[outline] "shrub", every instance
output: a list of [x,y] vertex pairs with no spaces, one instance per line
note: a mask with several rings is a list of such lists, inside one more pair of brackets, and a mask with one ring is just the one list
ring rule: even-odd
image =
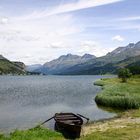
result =
[[118,77],[122,79],[122,82],[127,82],[127,79],[131,77],[132,74],[130,73],[129,69],[123,68],[124,69],[120,69],[118,73]]

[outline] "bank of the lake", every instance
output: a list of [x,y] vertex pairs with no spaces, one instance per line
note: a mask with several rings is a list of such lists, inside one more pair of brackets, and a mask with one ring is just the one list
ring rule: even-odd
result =
[[[81,137],[79,140],[122,140],[139,140],[140,136],[140,109],[135,109],[137,110],[131,110],[124,112],[120,113],[118,117],[107,120],[98,121],[87,125],[83,126]],[[20,131],[16,131],[7,136],[1,135],[0,136],[0,140],[63,140],[65,139],[61,134],[50,130],[46,128],[41,127],[37,127],[32,129]]]
[[85,126],[83,128],[83,137],[80,138],[83,140],[113,140],[139,140],[140,138],[140,87],[140,76],[136,75],[129,79],[127,83],[122,83],[120,79],[116,78],[106,79],[102,79],[99,81],[97,81],[93,84],[100,86],[102,86],[103,91],[99,93],[95,98],[97,104],[100,105],[108,107],[118,108],[125,111],[123,111],[118,113],[118,116],[112,119],[105,120],[96,122]]
[[83,127],[83,135],[80,140],[139,140],[140,138],[140,109],[135,109],[137,110],[129,110],[121,113],[116,117],[111,119],[99,121],[91,124],[89,124]]
[[140,76],[134,76],[127,81],[129,82],[124,83],[118,78],[107,79],[103,79],[94,83],[95,85],[102,86],[103,89],[101,93],[96,96],[95,100],[98,105],[123,109],[138,109],[140,106]]

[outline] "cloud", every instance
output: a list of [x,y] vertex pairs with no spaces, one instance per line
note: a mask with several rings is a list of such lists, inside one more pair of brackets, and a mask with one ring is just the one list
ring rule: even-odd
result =
[[59,42],[54,42],[50,44],[49,45],[50,48],[57,49],[62,49],[66,47],[64,43],[61,41],[57,41]]
[[103,17],[99,18],[94,18],[94,21],[97,21],[93,23],[91,22],[93,24],[86,25],[89,26],[91,28],[97,28],[108,31],[117,30],[135,30],[139,31],[140,29],[140,23],[138,22],[124,21],[120,21],[120,18],[114,18],[116,19],[112,18],[106,18]]
[[16,40],[20,41],[18,40],[25,41],[38,41],[36,40],[40,39],[35,36],[26,34],[21,32],[17,30],[11,30],[7,29],[9,30],[4,29],[2,30],[0,30],[0,40],[3,40],[4,42],[4,40],[9,42],[14,41],[18,41]]
[[74,2],[63,4],[58,5],[53,7],[49,9],[48,8],[44,10],[38,11],[33,11],[31,14],[20,17],[17,17],[22,20],[28,20],[26,19],[30,20],[34,19],[43,18],[49,16],[55,15],[58,14],[62,14],[75,11],[84,9],[98,6],[109,4],[117,2],[123,1],[125,0],[79,0],[76,2]]
[[95,53],[95,48],[98,48],[99,46],[97,42],[93,41],[85,41],[81,42],[81,45],[79,50],[77,51],[82,54],[87,53]]
[[104,45],[100,45],[102,44],[96,41],[88,40],[85,41],[82,41],[80,47],[78,51],[77,49],[77,53],[80,55],[82,55],[86,53],[92,54],[98,57],[102,56],[113,50],[115,48],[108,48],[110,47],[106,48]]
[[7,24],[9,20],[7,17],[0,17],[0,24]]
[[140,20],[140,16],[132,16],[130,17],[125,17],[118,19],[121,21],[129,21]]
[[116,41],[123,42],[124,40],[124,38],[119,35],[117,35],[111,38],[113,39],[111,40]]
[[[46,19],[42,19],[34,21],[35,20],[29,20],[31,21],[25,20],[21,20],[17,18],[16,21],[14,18],[10,17],[10,21],[9,23],[4,25],[0,25],[0,52],[5,55],[8,59],[16,61],[22,61],[26,64],[36,63],[43,63],[49,60],[51,60],[68,51],[73,40],[71,36],[75,33],[75,35],[79,33],[83,30],[79,25],[74,24],[74,19],[72,15],[66,14],[68,15],[55,15],[51,16]],[[31,56],[29,57],[25,57],[29,55],[27,54],[31,54]]]
[[87,8],[94,7],[98,6],[112,3],[121,1],[123,0],[99,0],[101,1],[97,0],[79,0],[79,1],[75,3],[74,1],[74,3],[70,3],[62,5],[59,5],[61,6],[55,8],[50,11],[49,15],[58,14],[63,13],[70,12],[83,9]]
[[[87,8],[94,7],[106,4],[110,4],[116,2],[123,1],[121,0],[79,0],[70,3],[61,4],[57,6],[53,7],[47,7],[43,10],[36,9],[36,10],[29,13],[25,15],[6,17],[1,17],[0,20],[0,52],[7,55],[4,56],[15,61],[22,61],[26,64],[37,63],[43,63],[50,60],[54,59],[62,54],[69,53],[80,53],[78,54],[90,53],[94,54],[98,56],[104,55],[108,51],[111,49],[105,49],[104,46],[101,47],[100,43],[86,39],[89,41],[84,41],[81,43],[82,34],[80,33],[86,32],[87,27],[91,24],[96,24],[95,27],[99,25],[95,22],[83,23],[78,19],[79,18],[70,12]],[[102,20],[100,26],[103,26]],[[79,20],[80,24],[76,21]],[[106,23],[105,27],[109,24]],[[109,21],[111,20],[106,20]]]

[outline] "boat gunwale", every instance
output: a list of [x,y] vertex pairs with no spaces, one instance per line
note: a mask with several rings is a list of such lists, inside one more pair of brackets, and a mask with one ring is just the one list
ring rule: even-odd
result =
[[[82,126],[83,125],[83,119],[79,116],[73,113],[57,113],[55,114],[54,119],[56,121],[56,124],[57,122],[65,125],[69,125],[69,126]],[[79,120],[80,121],[80,124],[66,123],[66,121],[71,120],[74,121],[74,120]],[[63,117],[66,115],[71,115],[77,118],[76,119],[69,119],[69,118],[65,119]],[[57,119],[57,115],[63,116],[62,118],[62,120],[59,119]],[[64,115],[64,116],[63,116]],[[61,117],[60,117],[61,118]]]

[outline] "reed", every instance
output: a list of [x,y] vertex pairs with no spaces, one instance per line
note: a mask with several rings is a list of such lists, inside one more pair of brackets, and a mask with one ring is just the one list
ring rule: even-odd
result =
[[98,94],[95,98],[96,103],[99,105],[101,105],[111,107],[125,109],[130,109],[134,108],[135,109],[140,108],[140,78],[137,76],[130,78],[129,81],[127,83],[123,83],[117,78],[107,79],[103,79],[99,81],[96,82],[95,85],[103,86],[103,88],[102,92]]

